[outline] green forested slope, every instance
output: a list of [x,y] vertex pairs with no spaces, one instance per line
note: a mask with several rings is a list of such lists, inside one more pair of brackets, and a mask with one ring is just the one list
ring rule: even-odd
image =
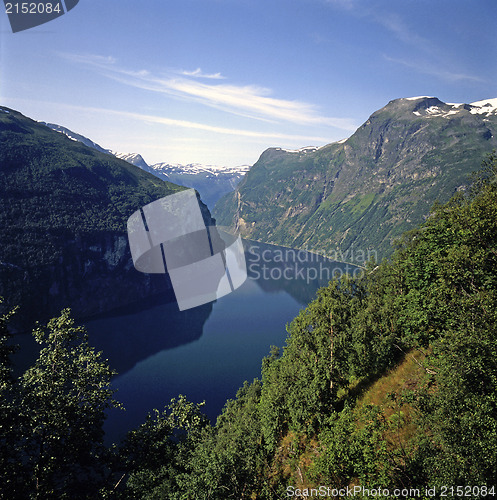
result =
[[[262,380],[245,385],[226,406],[215,427],[206,429],[187,445],[188,459],[166,473],[162,463],[131,474],[129,485],[136,496],[154,498],[167,491],[170,498],[285,498],[289,492],[324,485],[334,488],[361,486],[368,488],[421,488],[419,498],[426,498],[425,487],[436,487],[435,498],[443,498],[442,486],[477,485],[467,496],[480,499],[497,486],[497,328],[497,158],[494,154],[469,194],[457,196],[445,205],[436,206],[424,224],[406,235],[389,263],[372,264],[360,279],[330,283],[288,327],[288,342],[281,354],[275,349],[262,365]],[[147,477],[152,481],[136,482]]]
[[[318,292],[317,298],[288,325],[288,339],[281,354],[275,347],[262,363],[262,379],[244,384],[233,401],[228,401],[215,426],[208,424],[199,407],[180,397],[161,412],[155,412],[117,448],[105,449],[102,444],[103,409],[114,404],[109,387],[109,371],[71,322],[67,311],[34,335],[44,348],[36,365],[16,381],[10,375],[5,318],[0,318],[0,431],[0,490],[12,498],[76,498],[217,499],[277,499],[292,496],[318,496],[320,486],[336,490],[357,487],[355,498],[493,498],[497,492],[497,184],[497,154],[490,157],[470,191],[455,197],[448,204],[435,206],[426,222],[405,236],[389,262],[372,263],[359,278],[332,282]],[[350,493],[329,494],[343,499]],[[362,488],[376,491],[372,494],[363,493]]]
[[57,260],[64,244],[64,239],[92,232],[114,232],[125,233],[127,218],[136,210],[145,204],[184,188],[162,181],[124,161],[94,150],[16,112],[7,108],[0,108],[0,261],[22,267],[51,263]]
[[[45,320],[70,304],[74,313],[80,317],[107,311],[136,301],[167,289],[165,280],[138,273],[133,267],[126,237],[126,223],[129,216],[143,205],[184,188],[164,181],[124,161],[92,149],[10,109],[0,107],[0,293],[11,306],[21,306],[22,314],[17,316],[18,329],[29,328],[35,319]],[[48,316],[39,316],[43,310]]]

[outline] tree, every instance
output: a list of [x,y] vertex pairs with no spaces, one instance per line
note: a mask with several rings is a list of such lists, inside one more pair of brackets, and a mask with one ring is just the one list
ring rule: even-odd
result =
[[183,498],[184,492],[188,490],[192,453],[202,438],[205,430],[208,426],[208,419],[201,411],[202,404],[195,404],[187,400],[185,396],[179,395],[178,399],[172,399],[169,405],[161,412],[156,409],[148,415],[146,421],[138,428],[128,433],[119,451],[120,466],[119,470],[123,472],[122,487],[116,488],[116,493],[120,498],[169,499]]
[[15,310],[1,315],[0,318],[0,492],[5,491],[11,491],[15,490],[16,478],[16,465],[20,460],[20,453],[16,446],[19,439],[19,430],[17,424],[17,410],[14,398],[14,379],[12,375],[12,369],[10,356],[15,351],[15,347],[11,343],[11,335],[8,330],[7,326],[9,318],[14,314]]
[[259,498],[266,485],[264,480],[266,460],[266,455],[262,443],[262,436],[258,405],[260,399],[261,387],[260,381],[256,379],[250,384],[246,382],[238,391],[235,399],[227,402],[214,428],[196,447],[191,460],[192,470],[188,479],[189,490],[193,498],[199,499],[210,498],[236,499]]
[[105,482],[107,471],[107,454],[103,442],[103,426],[106,408],[120,406],[113,398],[113,391],[110,387],[110,381],[114,372],[110,369],[106,360],[90,346],[84,328],[75,326],[69,310],[65,309],[58,318],[51,319],[46,328],[39,328],[34,331],[35,340],[42,346],[37,362],[23,374],[21,379],[17,405],[21,438],[17,445],[23,456],[17,475],[23,479],[22,487],[25,498],[46,498],[56,496],[60,498],[86,498],[95,496]]

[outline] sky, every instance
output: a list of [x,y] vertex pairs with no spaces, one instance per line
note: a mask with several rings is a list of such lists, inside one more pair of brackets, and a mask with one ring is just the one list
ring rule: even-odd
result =
[[228,166],[252,165],[267,147],[297,148],[324,145],[350,136],[372,113],[397,97],[435,96],[446,102],[471,102],[497,97],[497,0],[255,0],[80,0],[77,6],[59,18],[29,30],[12,33],[3,5],[0,14],[0,104],[17,110],[35,120],[56,123],[84,135],[108,149],[125,153],[140,153],[150,165],[158,162]]

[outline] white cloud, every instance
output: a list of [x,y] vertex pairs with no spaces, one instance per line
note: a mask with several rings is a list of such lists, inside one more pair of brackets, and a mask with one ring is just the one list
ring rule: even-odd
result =
[[275,132],[260,132],[256,131],[215,126],[207,124],[152,115],[101,108],[83,108],[84,110],[102,114],[113,115],[143,122],[152,123],[168,126],[199,130],[220,134],[254,138],[270,139],[289,140],[304,143],[308,142],[317,143],[325,143],[330,142],[328,138],[310,136],[286,134]]
[[63,52],[56,52],[59,56],[70,61],[82,64],[86,64],[96,66],[106,67],[117,63],[117,59],[111,56],[104,56],[93,54],[75,54]]
[[[205,77],[200,68],[194,71],[186,78],[184,70],[181,76],[176,76],[171,70],[166,77],[157,76],[146,70],[129,70],[117,65],[115,60],[98,56],[63,55],[63,57],[79,64],[89,65],[106,76],[129,86],[199,103],[211,107],[219,109],[232,114],[244,116],[263,121],[286,122],[304,125],[319,125],[330,126],[353,132],[356,128],[354,121],[348,118],[338,118],[322,116],[315,105],[297,100],[280,99],[271,96],[272,92],[270,89],[254,85],[236,85],[224,83],[209,83],[201,82],[196,79],[200,76]],[[209,75],[211,79],[216,75]]]
[[437,51],[437,47],[429,40],[419,35],[411,30],[400,16],[395,13],[390,12],[386,13],[374,13],[373,18],[376,22],[388,30],[399,40],[409,45],[428,53],[432,54]]
[[[318,144],[316,143],[325,144],[331,142],[329,137],[310,136],[304,135],[286,134],[278,132],[266,132],[242,129],[223,127],[192,121],[176,119],[141,113],[103,108],[51,102],[45,101],[41,102],[28,99],[14,98],[8,100],[7,105],[15,106],[26,106],[32,108],[39,107],[40,103],[43,109],[48,106],[50,110],[65,113],[69,110],[73,115],[76,111],[78,115],[88,115],[92,116],[92,120],[98,122],[100,118],[111,117],[117,117],[123,120],[128,119],[137,122],[155,124],[177,128],[179,127],[194,130],[198,130],[218,134],[268,140],[279,140],[290,141],[296,144],[307,143]],[[46,119],[43,113],[41,119]]]
[[178,73],[182,75],[199,78],[212,79],[224,79],[226,78],[220,74],[222,73],[208,74],[202,72],[201,68],[200,68],[195,69],[197,70],[191,71],[184,70]]

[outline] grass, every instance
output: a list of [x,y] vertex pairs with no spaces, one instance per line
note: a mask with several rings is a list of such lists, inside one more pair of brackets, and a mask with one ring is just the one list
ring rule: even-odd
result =
[[388,423],[388,428],[383,437],[387,441],[389,449],[402,450],[403,454],[408,455],[409,444],[412,439],[419,431],[415,421],[415,410],[411,405],[402,401],[402,395],[409,391],[415,391],[427,373],[422,363],[426,358],[426,354],[418,350],[410,350],[397,365],[388,371],[385,375],[374,382],[358,399],[356,405],[358,409],[366,405],[374,405],[380,408],[383,417]]
[[382,407],[389,403],[392,399],[390,395],[395,394],[401,395],[402,391],[415,389],[420,381],[425,375],[425,369],[421,366],[426,357],[424,353],[414,350],[407,353],[399,363],[388,371],[386,374],[371,384],[371,385],[358,399],[357,406],[372,404]]

